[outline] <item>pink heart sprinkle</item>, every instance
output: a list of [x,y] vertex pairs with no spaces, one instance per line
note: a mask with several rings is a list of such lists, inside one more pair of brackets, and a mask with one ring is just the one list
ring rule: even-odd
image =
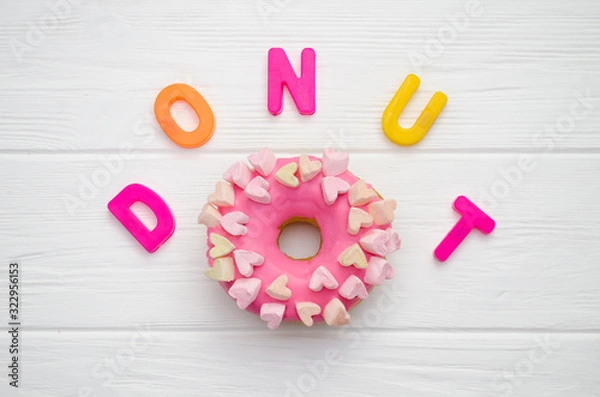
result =
[[350,187],[348,183],[340,178],[334,177],[329,176],[322,179],[322,188],[323,192],[324,200],[327,205],[332,205],[336,201],[339,194],[347,193]]
[[328,289],[332,290],[338,287],[338,282],[329,270],[323,266],[319,266],[314,272],[309,282],[309,288],[313,291],[317,292],[321,291],[324,287]]
[[330,148],[326,148],[324,152],[322,159],[323,165],[323,172],[325,176],[336,176],[346,171],[348,167],[349,159],[348,153],[340,152],[336,152]]
[[258,153],[249,155],[248,159],[251,164],[257,172],[264,176],[268,176],[274,168],[276,164],[277,159],[275,155],[271,151],[269,148],[262,148]]
[[263,177],[257,176],[249,182],[244,191],[245,195],[252,200],[258,203],[263,204],[269,204],[271,201],[271,197],[268,192],[269,184]]
[[279,326],[282,321],[286,306],[284,304],[276,303],[266,303],[261,306],[260,313],[260,318],[266,322],[269,329],[273,330],[279,327]]
[[360,240],[360,244],[364,250],[372,254],[384,256],[396,251],[400,248],[400,240],[396,232],[393,229],[389,228],[387,230],[373,229],[367,232]]
[[368,296],[368,292],[364,284],[357,276],[351,274],[346,280],[340,288],[339,291],[340,296],[350,300],[358,297],[361,299],[366,299]]
[[247,234],[247,227],[243,225],[249,222],[249,217],[244,213],[240,211],[233,211],[222,216],[221,221],[221,226],[230,234],[234,236],[245,235]]
[[223,178],[227,181],[235,184],[244,190],[248,184],[252,175],[252,172],[248,166],[243,162],[238,162],[234,164],[223,174]]
[[240,309],[245,310],[257,297],[262,283],[260,279],[256,278],[241,278],[236,280],[230,288],[228,294],[235,300],[237,304]]
[[394,275],[394,270],[392,266],[383,258],[374,256],[370,259],[365,275],[365,282],[372,285],[382,285],[385,279],[392,279]]
[[256,266],[261,266],[264,262],[264,257],[257,253],[251,251],[238,249],[233,252],[234,259],[237,267],[240,273],[241,274],[246,277],[250,277],[253,272],[253,268]]

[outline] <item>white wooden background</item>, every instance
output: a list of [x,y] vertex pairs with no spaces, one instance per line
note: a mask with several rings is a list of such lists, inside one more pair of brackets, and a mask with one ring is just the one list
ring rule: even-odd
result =
[[[3,1],[0,7],[0,238],[1,279],[7,281],[8,261],[19,260],[22,268],[22,347],[21,388],[15,392],[1,373],[1,396],[416,396],[545,396],[600,397],[600,79],[600,2],[587,0],[454,1],[304,1],[80,0],[54,17],[51,6],[60,0],[33,0],[25,2]],[[258,317],[239,311],[218,285],[204,277],[205,228],[195,224],[201,205],[226,167],[265,145],[280,155],[319,154],[326,145],[351,152],[351,169],[401,206],[395,223],[404,244],[391,258],[398,277],[353,311],[354,327],[346,329],[285,325],[272,333]],[[193,150],[180,149],[163,134],[153,118],[152,105],[160,89],[177,81],[195,86],[209,102],[217,118],[216,134],[206,146]],[[177,232],[155,255],[147,254],[110,215],[105,204],[122,188],[133,181],[146,184],[166,199],[176,218]],[[272,117],[266,110],[266,53],[272,46],[283,46],[297,67],[302,47],[313,47],[317,52],[317,113],[311,117],[300,117],[287,96],[282,116]],[[448,105],[426,138],[415,147],[401,148],[387,141],[380,128],[381,113],[408,72],[417,72],[422,85],[400,121],[409,126],[436,89],[449,95]],[[431,252],[457,219],[450,202],[461,193],[477,201],[499,224],[491,236],[472,235],[446,264],[435,263]],[[95,190],[81,190],[85,180],[106,176],[103,160],[119,158],[123,146],[134,150]],[[502,172],[517,166],[522,155],[531,155],[534,166],[507,188]],[[0,337],[0,369],[8,365],[8,336]],[[467,26],[453,27],[450,17],[467,13]],[[69,212],[64,197],[81,198],[81,206]],[[448,35],[441,46],[428,48],[440,31]],[[571,109],[585,96],[573,126]],[[496,189],[495,204],[481,194]],[[427,58],[421,66],[411,60],[411,54]],[[20,53],[12,49],[19,43],[28,47]]]

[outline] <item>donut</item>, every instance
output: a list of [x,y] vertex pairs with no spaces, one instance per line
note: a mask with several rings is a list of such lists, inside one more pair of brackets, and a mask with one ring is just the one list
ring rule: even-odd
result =
[[[260,316],[270,329],[276,329],[283,321],[300,322],[309,327],[322,321],[331,326],[347,325],[350,321],[349,310],[368,296],[373,287],[393,277],[394,269],[384,257],[400,248],[400,239],[391,226],[397,205],[394,200],[381,198],[371,185],[358,178],[348,170],[349,155],[326,148],[322,158],[306,155],[290,158],[277,158],[267,147],[247,157],[252,169],[244,162],[234,163],[223,175],[224,180],[217,182],[215,191],[210,194],[197,220],[207,227],[208,265],[205,276],[217,281],[240,308]],[[321,234],[321,245],[317,254],[307,259],[293,259],[282,252],[277,244],[282,228],[293,222],[308,222],[317,227]]]

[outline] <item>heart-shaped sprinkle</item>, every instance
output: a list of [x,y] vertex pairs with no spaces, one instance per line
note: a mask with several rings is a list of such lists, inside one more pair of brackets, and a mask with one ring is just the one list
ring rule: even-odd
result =
[[211,228],[220,225],[221,215],[217,208],[210,204],[205,204],[198,218],[198,223],[206,225],[207,228]]
[[318,160],[311,161],[310,157],[307,155],[301,155],[299,159],[299,170],[300,178],[302,182],[306,182],[312,179],[317,175],[318,175],[322,168],[322,163]]
[[232,252],[238,269],[241,274],[246,277],[250,277],[253,273],[253,268],[256,266],[261,266],[264,262],[264,257],[257,253],[251,251],[239,249]]
[[330,326],[339,326],[346,325],[350,323],[350,316],[342,302],[338,298],[334,298],[326,305],[323,312],[323,316],[326,323]]
[[250,199],[258,203],[263,204],[269,204],[271,201],[271,197],[268,192],[269,184],[263,177],[257,176],[250,181],[246,187],[244,191],[245,195]]
[[338,282],[332,274],[327,268],[323,266],[319,266],[313,273],[309,282],[309,287],[312,291],[317,292],[321,291],[324,287],[331,290],[338,288]]
[[312,317],[321,313],[321,309],[319,305],[315,303],[311,302],[297,302],[296,307],[297,313],[300,319],[306,326],[311,327],[314,323]]
[[353,244],[341,253],[338,259],[340,264],[347,267],[352,265],[359,269],[363,269],[367,268],[368,264],[366,257],[364,253],[358,244]]
[[232,185],[227,182],[223,181],[219,181],[216,185],[214,193],[209,194],[207,201],[211,204],[221,207],[230,207],[234,205],[235,197],[234,189]]
[[348,194],[348,201],[351,206],[361,206],[369,202],[373,199],[377,197],[377,193],[373,189],[369,188],[363,180],[359,180],[350,187]]
[[374,223],[379,226],[385,225],[391,223],[394,219],[394,211],[397,207],[397,204],[395,200],[382,200],[375,202],[368,205],[368,210],[374,220]]
[[260,311],[260,318],[264,321],[266,321],[269,329],[273,330],[279,327],[279,326],[282,321],[286,306],[284,304],[276,303],[266,303],[261,306]]
[[298,163],[292,162],[283,166],[277,171],[275,175],[275,179],[284,185],[290,187],[294,188],[298,186],[299,182],[298,178],[294,175],[298,169]]
[[210,233],[209,238],[210,242],[215,246],[209,250],[209,256],[212,258],[218,258],[226,255],[233,251],[235,247],[229,240],[222,236],[214,233]]
[[249,161],[256,171],[263,176],[267,176],[271,173],[275,166],[277,160],[276,156],[272,153],[270,149],[265,147],[266,148],[261,149],[258,153],[249,155],[248,158]]
[[245,309],[255,300],[259,293],[260,289],[262,283],[260,279],[256,278],[241,278],[236,280],[230,288],[228,293],[236,302],[239,308],[243,310]]
[[230,234],[236,236],[243,235],[247,235],[247,227],[243,225],[249,222],[249,217],[244,213],[240,211],[232,211],[222,216],[221,221],[221,226]]
[[324,177],[321,184],[325,203],[328,205],[332,205],[337,199],[340,194],[346,193],[349,189],[349,184],[343,180],[339,178],[335,177]]
[[382,285],[385,279],[392,279],[394,275],[394,270],[392,266],[383,258],[375,256],[370,258],[368,267],[365,274],[365,282],[372,285]]
[[364,250],[372,254],[383,256],[387,255],[398,250],[401,243],[397,233],[391,228],[385,230],[375,229],[370,230],[361,237],[360,244]]
[[325,176],[336,176],[346,171],[348,167],[349,159],[349,154],[341,152],[337,152],[329,148],[324,150],[324,153],[322,158],[323,164],[323,172]]
[[363,282],[355,275],[350,275],[345,281],[340,288],[339,291],[340,296],[350,300],[357,297],[360,299],[366,299],[368,296],[368,292]]
[[248,166],[243,162],[238,162],[233,165],[224,173],[223,178],[227,181],[232,183],[238,186],[243,189],[245,189],[249,182],[252,175],[252,172]]
[[350,235],[355,235],[359,232],[361,227],[370,227],[373,223],[373,219],[371,215],[365,211],[355,207],[352,207],[349,212],[348,221],[348,225],[347,230]]
[[229,257],[223,257],[214,260],[213,266],[208,268],[205,272],[206,276],[214,280],[224,282],[228,282],[233,280],[235,276],[234,268],[233,259]]
[[287,287],[288,279],[287,275],[281,275],[270,284],[267,288],[265,292],[270,296],[275,299],[284,301],[289,299],[292,295],[292,291]]

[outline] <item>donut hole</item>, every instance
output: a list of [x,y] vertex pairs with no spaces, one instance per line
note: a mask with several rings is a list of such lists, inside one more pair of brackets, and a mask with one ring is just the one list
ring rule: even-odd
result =
[[321,248],[322,242],[321,234],[318,225],[314,219],[297,217],[287,221],[279,227],[280,231],[278,238],[278,247],[288,257],[295,260],[308,260],[316,256]]

